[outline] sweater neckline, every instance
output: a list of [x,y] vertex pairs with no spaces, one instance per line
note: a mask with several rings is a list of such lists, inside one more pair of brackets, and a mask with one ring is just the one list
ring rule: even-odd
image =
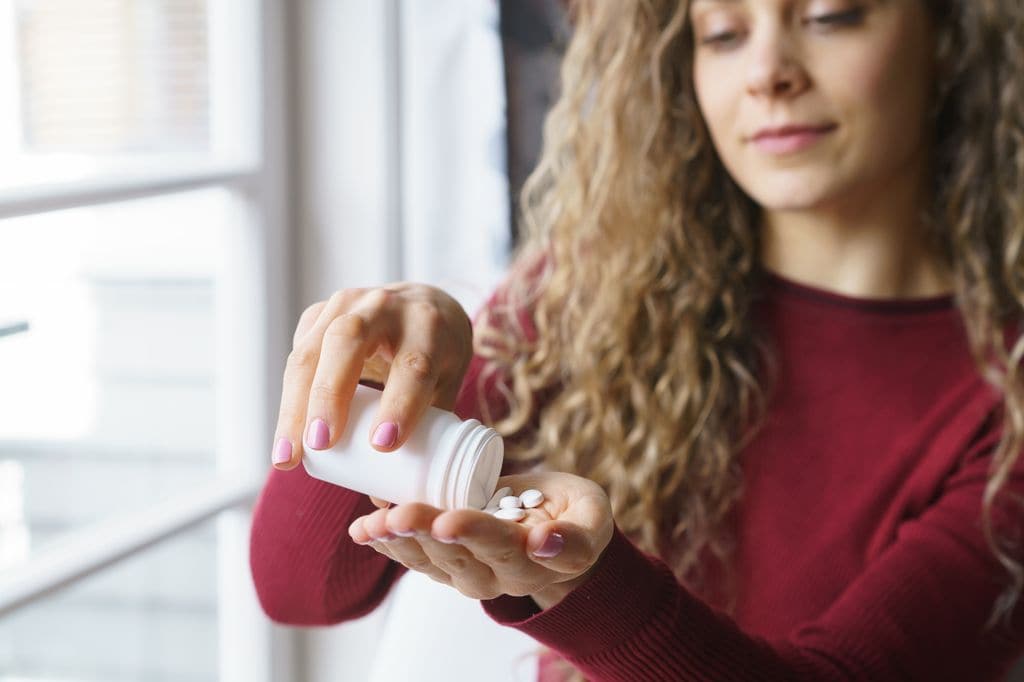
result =
[[951,293],[912,298],[873,298],[853,296],[798,282],[776,273],[762,269],[761,272],[764,283],[770,291],[783,297],[808,301],[833,307],[844,308],[857,311],[885,313],[919,313],[955,310],[955,295]]

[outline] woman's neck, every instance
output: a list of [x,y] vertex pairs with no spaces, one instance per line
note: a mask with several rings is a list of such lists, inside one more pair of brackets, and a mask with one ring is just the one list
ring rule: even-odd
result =
[[905,186],[891,186],[870,196],[847,195],[844,201],[805,210],[764,210],[761,224],[761,261],[765,269],[798,282],[852,296],[867,298],[916,298],[947,294],[952,290],[952,278],[947,267],[930,246],[920,214],[921,196],[909,183],[899,183]]

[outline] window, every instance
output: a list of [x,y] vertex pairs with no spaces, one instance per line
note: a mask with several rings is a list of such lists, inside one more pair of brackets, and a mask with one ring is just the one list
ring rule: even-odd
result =
[[234,6],[252,5],[252,0],[206,4],[208,0],[1,0],[0,5],[0,45],[6,63],[0,67],[0,90],[7,105],[0,117],[0,186],[9,188],[93,178],[100,175],[128,174],[240,160],[246,152],[252,153],[252,140],[244,139],[245,128],[230,110],[244,97],[237,58],[238,40],[228,22]]
[[12,672],[2,679],[135,680],[163,679],[184,682],[218,679],[217,527],[209,520],[189,532],[178,536],[15,612],[0,622],[0,670]]
[[248,652],[269,651],[270,632],[247,582],[248,509],[266,473],[273,373],[288,341],[283,239],[284,131],[280,80],[282,4],[271,0],[0,0],[0,175],[0,680],[269,680],[272,662]]

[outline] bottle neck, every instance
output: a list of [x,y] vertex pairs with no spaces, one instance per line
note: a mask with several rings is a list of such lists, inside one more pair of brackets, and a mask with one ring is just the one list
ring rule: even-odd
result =
[[452,449],[453,453],[442,495],[444,501],[448,508],[471,508],[482,509],[496,488],[503,460],[503,442],[500,436],[494,429],[481,424],[478,420],[470,419],[461,424]]

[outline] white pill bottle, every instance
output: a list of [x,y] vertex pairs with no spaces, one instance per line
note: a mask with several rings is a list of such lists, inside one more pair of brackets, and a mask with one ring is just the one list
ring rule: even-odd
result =
[[482,509],[496,489],[503,461],[503,441],[496,431],[474,419],[462,421],[453,413],[431,406],[426,409],[414,431],[401,447],[391,452],[379,452],[370,445],[369,436],[381,397],[381,391],[359,384],[356,389],[345,428],[334,447],[317,451],[305,446],[302,463],[312,477],[395,503],[422,502],[443,509],[471,508]]

